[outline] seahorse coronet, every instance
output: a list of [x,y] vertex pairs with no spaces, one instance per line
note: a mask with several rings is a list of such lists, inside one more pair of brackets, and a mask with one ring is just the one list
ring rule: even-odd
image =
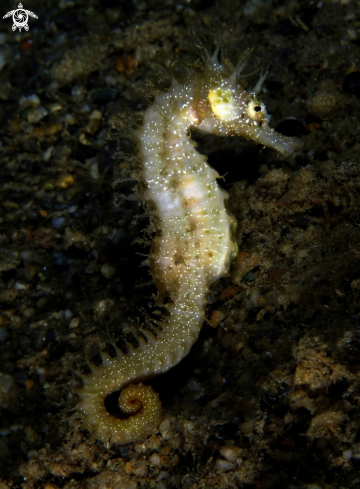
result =
[[[257,93],[247,91],[237,82],[238,68],[231,70],[228,62],[225,69],[217,60],[217,55],[209,56],[204,71],[191,72],[183,84],[175,80],[168,91],[158,94],[152,104],[145,110],[143,125],[135,131],[139,144],[139,159],[142,168],[136,168],[136,176],[140,183],[138,193],[151,217],[152,229],[156,231],[148,259],[153,280],[158,289],[157,306],[168,314],[165,322],[159,318],[156,335],[146,331],[137,348],[130,345],[127,354],[117,353],[115,359],[102,353],[103,363],[84,378],[84,385],[79,391],[80,400],[77,408],[84,425],[98,438],[108,443],[126,443],[142,439],[155,431],[161,419],[162,408],[158,396],[151,388],[141,383],[170,369],[186,356],[197,339],[204,320],[209,288],[214,281],[226,274],[237,253],[236,232],[236,220],[228,208],[228,194],[217,184],[218,172],[208,165],[206,157],[198,152],[190,136],[190,129],[226,137],[239,135],[274,149],[286,156],[302,146],[297,139],[282,136],[269,127],[265,106],[258,100]],[[119,419],[109,414],[104,404],[106,396],[121,389],[120,399],[131,397],[137,411],[125,419]]]

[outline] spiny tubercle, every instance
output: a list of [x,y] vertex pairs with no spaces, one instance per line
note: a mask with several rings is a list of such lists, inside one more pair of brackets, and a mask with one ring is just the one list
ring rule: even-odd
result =
[[[100,439],[106,442],[124,443],[142,439],[155,431],[161,419],[161,403],[151,387],[145,387],[140,383],[171,368],[187,355],[198,336],[204,320],[207,294],[211,283],[226,274],[237,252],[235,237],[236,220],[227,212],[226,201],[229,195],[217,185],[218,173],[208,165],[206,157],[197,152],[189,136],[189,129],[225,136],[239,135],[273,148],[287,156],[299,146],[297,140],[280,135],[269,128],[265,107],[253,93],[248,93],[237,83],[235,75],[227,71],[212,57],[204,73],[193,73],[184,85],[174,81],[170,90],[157,96],[154,102],[145,112],[143,125],[136,134],[140,142],[142,197],[153,210],[152,223],[156,233],[149,256],[150,269],[158,291],[158,305],[168,310],[167,321],[158,321],[159,331],[156,338],[148,331],[142,332],[147,339],[139,338],[139,347],[124,354],[118,350],[115,359],[102,353],[103,365],[92,369],[92,373],[84,378],[84,387],[79,391],[80,399],[78,409],[84,424]],[[120,406],[130,416],[126,419],[117,419],[109,414],[104,405],[106,395],[121,389]],[[126,404],[131,405],[128,412]]]

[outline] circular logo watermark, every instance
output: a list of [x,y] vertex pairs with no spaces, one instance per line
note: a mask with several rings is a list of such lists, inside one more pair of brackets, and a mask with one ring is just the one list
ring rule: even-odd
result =
[[18,3],[18,8],[7,13],[3,16],[3,19],[7,18],[11,16],[12,16],[13,20],[12,30],[14,31],[18,28],[21,33],[22,28],[26,31],[30,30],[29,29],[28,22],[29,15],[30,16],[37,19],[38,18],[33,12],[24,9],[22,3]]

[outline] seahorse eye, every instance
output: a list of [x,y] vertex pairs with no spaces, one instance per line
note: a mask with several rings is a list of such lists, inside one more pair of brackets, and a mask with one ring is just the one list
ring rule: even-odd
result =
[[264,104],[263,104],[256,100],[251,100],[253,101],[250,101],[247,107],[247,112],[250,118],[254,120],[259,121],[267,120],[266,108],[265,108]]
[[209,91],[208,98],[213,114],[221,121],[230,121],[234,119],[238,116],[238,107],[236,98],[234,92],[229,87],[223,86],[218,87]]

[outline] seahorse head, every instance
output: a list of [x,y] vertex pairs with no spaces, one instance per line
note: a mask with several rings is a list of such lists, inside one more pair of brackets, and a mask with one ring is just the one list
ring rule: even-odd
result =
[[269,117],[266,112],[266,106],[257,98],[255,94],[247,94],[243,89],[241,92],[235,84],[228,80],[224,80],[221,85],[215,87],[209,90],[208,98],[212,112],[220,125],[223,124],[225,131],[227,124],[231,128],[232,123],[239,120],[250,126],[261,127],[269,122]]
[[196,129],[202,132],[214,134],[222,136],[232,136],[236,135],[241,136],[277,150],[284,155],[289,155],[300,146],[299,141],[294,138],[289,138],[276,132],[268,125],[270,117],[267,113],[265,105],[254,91],[247,92],[237,81],[234,75],[224,78],[221,77],[221,72],[218,71],[215,76],[206,83],[206,94],[203,85],[201,106],[202,103],[202,115],[201,122],[197,125]]
[[[263,65],[258,66],[251,73],[243,74],[244,68],[253,59],[254,47],[246,49],[241,55],[235,67],[224,54],[222,35],[220,35],[215,52],[211,55],[203,46],[202,55],[204,70],[192,79],[194,90],[194,98],[192,106],[194,123],[193,127],[202,132],[225,136],[231,136],[238,135],[275,149],[285,156],[302,147],[302,143],[296,138],[290,138],[275,132],[269,125],[270,117],[267,113],[265,105],[258,97],[268,72],[267,67]],[[260,72],[260,76],[253,90],[246,91],[239,81]],[[219,61],[219,54],[221,50],[223,63]]]

